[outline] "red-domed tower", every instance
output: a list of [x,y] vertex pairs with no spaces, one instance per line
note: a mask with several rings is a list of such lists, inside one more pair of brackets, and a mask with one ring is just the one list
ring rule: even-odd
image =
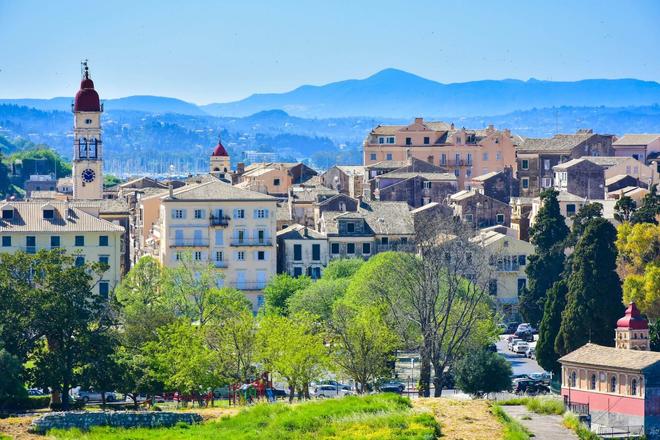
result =
[[643,350],[650,350],[648,321],[642,317],[634,302],[631,302],[625,312],[625,315],[617,321],[617,325],[615,339],[616,348],[624,349]]
[[213,149],[210,159],[210,173],[219,178],[225,178],[226,173],[230,172],[230,158],[224,146],[222,144],[219,136],[217,145]]
[[101,115],[103,108],[98,94],[90,77],[86,60],[82,64],[82,78],[79,90],[76,94],[72,108],[74,115],[74,148],[72,173],[73,181],[73,199],[103,199],[103,151],[101,139]]

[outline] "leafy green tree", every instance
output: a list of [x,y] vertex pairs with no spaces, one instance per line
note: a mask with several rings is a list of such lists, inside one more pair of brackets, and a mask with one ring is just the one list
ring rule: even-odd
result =
[[657,217],[660,213],[660,196],[657,192],[657,184],[651,186],[649,193],[645,195],[638,209],[631,215],[631,221],[633,224],[642,223],[649,223],[658,224]]
[[572,217],[573,221],[571,231],[567,239],[565,244],[570,247],[574,247],[581,236],[590,220],[594,218],[602,217],[603,205],[594,201],[593,203],[587,203],[580,208],[576,215]]
[[122,180],[116,176],[114,175],[108,174],[104,174],[104,180],[103,184],[104,188],[108,188],[116,185],[122,182]]
[[360,268],[364,264],[364,260],[359,258],[344,258],[340,259],[335,259],[331,260],[323,272],[322,278],[325,280],[347,279],[352,277]]
[[367,384],[388,374],[388,361],[392,360],[394,351],[399,343],[398,337],[386,324],[381,317],[364,309],[360,311],[346,302],[339,301],[335,306],[331,325],[332,339],[332,358],[339,370],[355,380],[357,389],[361,394],[366,391]]
[[659,318],[649,323],[649,331],[650,349],[657,352],[660,351],[660,318]]
[[288,307],[289,313],[293,314],[301,312],[306,312],[318,316],[322,322],[327,322],[331,319],[333,304],[344,296],[350,280],[346,278],[327,279],[323,278],[311,284],[304,289],[296,291],[288,300]]
[[121,336],[122,344],[127,345],[133,349],[137,349],[146,342],[157,338],[157,329],[175,321],[175,312],[164,291],[163,286],[165,274],[163,268],[158,260],[149,256],[143,256],[131,269],[115,289],[115,298],[119,307],[119,318],[122,324],[123,331]]
[[117,389],[121,385],[122,367],[118,362],[114,354],[119,342],[117,335],[112,331],[93,333],[85,335],[85,339],[80,342],[85,346],[90,348],[85,351],[81,364],[76,370],[77,384],[84,388],[98,390],[101,394],[102,405],[106,405],[106,392]]
[[307,288],[312,282],[311,278],[305,276],[297,277],[293,277],[287,274],[280,274],[271,278],[264,289],[265,307],[265,313],[268,314],[288,315],[288,299],[297,292]]
[[511,388],[511,379],[512,371],[510,363],[502,356],[487,350],[478,350],[462,358],[457,364],[455,369],[456,379],[456,384],[463,392],[481,397],[486,394],[508,390]]
[[9,168],[3,161],[3,156],[0,151],[0,196],[4,198],[10,193],[11,188],[11,184],[9,176]]
[[3,402],[14,401],[27,398],[27,393],[23,384],[23,365],[18,357],[7,352],[4,348],[0,348],[0,370],[3,374],[0,374],[0,409],[3,409]]
[[595,218],[589,222],[573,253],[570,266],[570,274],[567,279],[566,307],[563,313],[560,328],[554,348],[560,356],[576,349],[590,341],[602,345],[613,345],[615,322],[623,314],[621,283],[616,271],[616,257],[617,253],[615,245],[616,231],[612,224],[602,218]]
[[132,400],[135,407],[137,408],[139,394],[144,394],[148,396],[152,396],[158,393],[162,393],[165,388],[163,381],[163,376],[158,369],[158,362],[153,357],[152,359],[150,350],[155,341],[150,341],[138,350],[133,350],[121,345],[117,346],[113,358],[118,367],[119,376],[117,383],[116,390],[122,393]]
[[21,181],[27,180],[31,174],[53,174],[59,177],[71,176],[71,164],[64,160],[56,151],[45,145],[39,145],[29,149],[17,152],[9,156],[9,160],[13,162],[17,160],[21,160],[22,166],[20,169]]
[[644,273],[640,275],[635,274],[631,274],[626,277],[623,284],[623,295],[626,303],[635,302],[643,313],[650,319],[655,319],[660,318],[660,262],[648,263],[644,269]]
[[567,288],[565,280],[560,280],[554,284],[548,292],[548,296],[544,308],[544,314],[539,327],[539,335],[536,347],[536,357],[539,364],[544,370],[559,374],[561,371],[561,366],[558,362],[559,357],[555,349],[555,341],[559,332],[561,324],[561,317],[566,305],[566,298]]
[[528,278],[528,285],[521,297],[520,310],[523,317],[533,325],[537,326],[542,317],[547,290],[560,278],[564,264],[564,243],[569,234],[569,230],[565,223],[565,218],[560,214],[559,204],[557,200],[558,192],[552,188],[541,192],[542,206],[537,214],[535,223],[530,230],[531,243],[535,245],[535,254],[529,256],[526,271]]
[[637,204],[631,197],[627,196],[621,196],[615,204],[614,208],[615,210],[614,217],[617,221],[621,223],[630,221],[632,216],[637,208]]
[[271,371],[288,383],[289,389],[289,401],[292,402],[296,391],[308,398],[308,388],[312,380],[318,379],[328,364],[328,355],[322,334],[318,332],[314,323],[314,317],[304,314],[287,317],[274,314],[269,314],[262,319],[257,336],[258,358],[267,371]]

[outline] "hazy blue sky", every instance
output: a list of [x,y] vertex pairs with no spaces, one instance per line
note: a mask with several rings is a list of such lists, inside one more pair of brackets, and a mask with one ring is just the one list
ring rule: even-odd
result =
[[531,78],[558,80],[630,77],[660,81],[660,0],[596,0],[370,1],[362,0],[340,1],[213,1],[93,1],[54,1],[0,0],[0,98],[71,96],[78,88],[80,59],[89,58],[94,80],[104,99],[137,94],[172,96],[198,103],[220,102],[243,98],[253,93],[286,91],[303,84],[322,84],[344,79],[366,77],[386,67],[397,67],[440,82],[459,82],[482,79]]

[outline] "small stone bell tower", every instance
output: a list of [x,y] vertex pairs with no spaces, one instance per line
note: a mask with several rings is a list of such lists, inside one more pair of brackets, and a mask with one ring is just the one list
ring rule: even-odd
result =
[[641,315],[634,302],[631,302],[625,312],[625,316],[621,318],[617,321],[617,325],[615,337],[615,347],[621,349],[644,350],[650,350],[649,332],[648,323]]
[[218,143],[215,147],[210,158],[210,173],[215,176],[221,179],[225,179],[227,174],[231,172],[230,165],[230,158],[226,150],[222,144],[219,137]]

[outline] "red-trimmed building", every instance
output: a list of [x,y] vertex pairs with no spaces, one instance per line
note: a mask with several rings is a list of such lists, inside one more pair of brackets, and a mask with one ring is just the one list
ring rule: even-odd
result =
[[648,439],[660,439],[660,353],[650,351],[648,323],[640,314],[635,304],[631,303],[625,312],[625,316],[618,320],[615,339],[615,347],[607,347],[589,343],[559,359],[562,366],[562,395],[571,408],[581,408],[591,416],[591,427],[595,432],[610,433],[644,432]]

